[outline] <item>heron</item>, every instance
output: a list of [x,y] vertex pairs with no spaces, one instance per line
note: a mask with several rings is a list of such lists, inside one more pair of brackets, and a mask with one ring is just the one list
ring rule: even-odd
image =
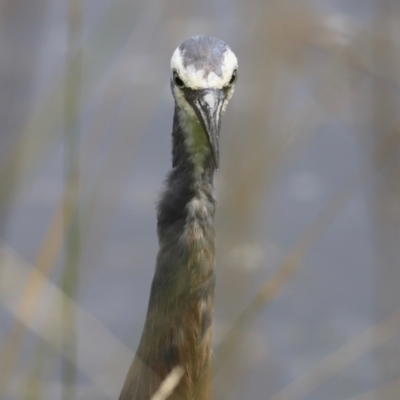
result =
[[227,44],[217,38],[206,36],[194,36],[182,42],[172,55],[170,84],[175,104],[172,132],[172,168],[166,178],[165,187],[159,200],[157,212],[157,228],[159,247],[144,327],[138,348],[126,378],[119,400],[149,400],[174,368],[181,366],[183,373],[169,400],[206,400],[210,398],[212,326],[215,279],[215,236],[213,223],[216,205],[213,183],[214,173],[219,167],[219,138],[221,119],[232,96],[237,78],[238,65],[236,56]]

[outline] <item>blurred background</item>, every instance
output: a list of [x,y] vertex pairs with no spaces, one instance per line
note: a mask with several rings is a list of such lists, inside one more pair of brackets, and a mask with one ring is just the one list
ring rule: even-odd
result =
[[205,2],[169,0],[0,0],[0,16],[0,395],[0,399],[103,400],[117,398],[139,341],[146,311],[157,248],[155,204],[172,161],[170,152],[173,105],[169,84],[169,63],[173,50],[187,37],[197,34],[215,35],[228,43],[239,58],[239,78],[234,96],[222,121],[221,167],[215,179],[218,203],[216,222],[218,258],[215,313],[213,399],[322,400],[400,400],[400,3],[395,0],[213,0]]

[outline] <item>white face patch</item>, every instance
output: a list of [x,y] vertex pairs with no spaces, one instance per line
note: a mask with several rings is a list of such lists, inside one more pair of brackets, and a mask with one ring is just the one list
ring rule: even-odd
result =
[[196,72],[197,78],[201,80],[204,79],[205,72],[202,68],[201,70],[197,70]]
[[[215,147],[210,147],[209,139],[204,129],[215,129],[215,126],[210,127],[206,124],[217,123],[219,128],[219,119],[225,110],[234,90],[234,85],[228,82],[236,80],[237,59],[233,52],[222,42],[215,38],[195,37],[185,42],[175,50],[171,59],[172,89],[178,112],[179,123],[184,135],[184,143],[194,167],[194,187],[201,184],[206,161],[211,157],[218,157],[212,151]],[[195,202],[192,209],[196,209],[197,203]],[[215,117],[216,121],[208,122]]]
[[228,48],[223,54],[221,65],[222,77],[212,71],[207,75],[204,74],[207,72],[202,69],[196,70],[194,65],[192,63],[185,68],[183,61],[184,55],[178,47],[173,54],[171,61],[171,70],[176,71],[180,79],[184,82],[185,86],[194,89],[207,89],[205,88],[221,89],[228,85],[234,70],[237,69],[237,59],[233,52]]
[[237,59],[234,53],[229,49],[224,53],[223,58],[222,64],[221,66],[223,78],[222,78],[225,84],[226,85],[230,80],[232,76],[233,71],[238,67]]
[[181,110],[182,110],[193,120],[199,122],[196,114],[192,107],[190,105],[185,98],[183,91],[175,87],[174,86],[173,92],[174,90],[174,96]]

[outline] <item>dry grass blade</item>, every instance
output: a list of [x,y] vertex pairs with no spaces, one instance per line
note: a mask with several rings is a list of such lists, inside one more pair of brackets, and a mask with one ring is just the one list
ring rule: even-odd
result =
[[[195,2],[130,0],[87,2],[72,0],[64,2],[6,0],[0,1],[0,71],[5,78],[1,97],[3,123],[0,171],[0,399],[111,400],[117,397],[134,354],[144,316],[156,245],[154,208],[150,205],[163,173],[158,169],[166,159],[170,128],[167,113],[172,104],[168,88],[168,62],[173,45],[185,37],[204,32],[227,41],[239,57],[240,76],[237,91],[223,123],[221,138],[221,170],[217,175],[217,295],[214,312],[213,399],[264,398],[275,400],[292,400],[339,397],[350,400],[399,400],[400,300],[399,240],[400,214],[400,140],[399,97],[400,2],[373,0],[368,8],[349,2],[332,1],[327,9],[307,0],[238,2],[213,2],[204,7]],[[161,383],[158,378],[151,400],[169,400],[183,384],[179,367]],[[62,151],[65,156],[64,171],[71,171],[62,176]],[[63,130],[72,132],[63,143]]]
[[236,345],[240,337],[241,332],[252,320],[271,300],[277,296],[290,278],[297,270],[314,243],[323,232],[344,207],[358,186],[361,174],[364,178],[368,177],[367,170],[363,170],[339,193],[328,203],[319,215],[298,241],[298,242],[289,252],[274,274],[257,292],[253,299],[241,313],[226,336],[217,346],[215,353],[215,357],[214,372],[217,372],[229,356],[229,354]]
[[[33,178],[43,164],[50,152],[61,137],[61,129],[63,117],[64,87],[63,76],[47,83],[51,93],[45,98],[38,97],[35,101],[38,105],[38,111],[33,112],[28,118],[22,129],[20,137],[10,151],[7,159],[3,160],[0,170],[0,212],[4,204],[4,199],[12,188],[13,182],[10,178],[16,170],[17,174],[14,178],[18,184],[17,190],[23,190],[35,180]],[[123,44],[126,38],[126,31],[132,32],[131,36],[135,38],[137,44],[147,44],[140,38],[148,38],[148,29],[157,25],[159,18],[158,12],[163,10],[162,4],[158,1],[153,1],[150,7],[146,7],[143,13],[136,13],[137,20],[132,20],[131,8],[136,6],[131,2],[126,0],[110,2],[109,8],[89,39],[85,43],[85,66],[82,78],[84,83],[82,95],[82,105],[88,100],[100,83],[113,57]],[[113,26],[112,35],[107,35],[111,26]],[[107,41],[103,40],[106,32],[107,36]],[[136,23],[133,32],[132,23]]]
[[300,400],[304,398],[333,376],[356,361],[361,357],[398,334],[400,327],[400,310],[382,322],[369,328],[364,332],[357,336],[340,348],[332,353],[296,380],[272,397],[272,400]]
[[[62,245],[66,223],[63,213],[62,201],[53,217],[48,230],[37,257],[34,268],[32,268],[25,285],[22,291],[18,291],[21,295],[14,313],[15,319],[9,331],[7,338],[2,344],[0,351],[0,390],[6,392],[12,373],[17,363],[19,354],[26,337],[27,333],[36,313],[46,281],[42,278],[48,276],[52,270]],[[20,321],[24,321],[23,325]]]
[[376,389],[371,390],[360,394],[348,400],[371,400],[382,399],[397,400],[399,396],[400,390],[400,379],[397,380],[381,386]]
[[[42,274],[47,277],[52,271],[63,244],[65,234],[69,229],[78,204],[77,182],[69,182],[66,186],[64,193],[50,223],[48,230],[39,250],[35,265],[22,292],[20,300],[15,313],[15,320],[9,331],[8,337],[2,344],[0,351],[0,369],[1,373],[0,382],[0,390],[6,392],[10,380],[28,331],[36,313],[46,281],[42,279]],[[123,84],[126,80],[126,76],[129,72],[126,58],[131,58],[131,52],[135,52],[138,45],[137,37],[142,37],[142,34],[136,35],[141,30],[153,30],[156,23],[162,13],[162,7],[157,8],[157,15],[153,14],[158,2],[154,2],[154,7],[148,10],[142,24],[137,27],[132,34],[129,45],[112,85],[111,89],[117,89],[117,95],[120,96],[123,89]],[[71,95],[71,87],[77,87],[76,77],[77,57],[73,56],[70,64],[72,76],[70,80],[76,85],[67,85],[68,89],[66,102],[68,106]],[[70,154],[66,156],[72,158],[70,165],[75,166],[77,154]],[[49,101],[51,107],[61,108],[57,102]],[[71,109],[78,105],[70,104],[67,113],[70,119]],[[54,112],[49,112],[45,115],[55,116]],[[116,79],[122,84],[116,85]],[[31,146],[27,146],[25,141],[24,149]],[[77,119],[75,114],[71,119]],[[16,162],[21,157],[15,157]],[[79,110],[71,111],[76,114]],[[153,24],[148,24],[149,19]],[[24,321],[23,325],[20,321]]]
[[[99,320],[68,297],[40,271],[20,258],[13,250],[4,245],[0,245],[0,265],[1,269],[0,292],[0,301],[2,305],[9,313],[13,314],[25,331],[30,330],[51,348],[61,352],[61,355],[71,362],[75,362],[70,354],[65,352],[65,348],[60,346],[61,330],[62,322],[59,317],[59,304],[69,301],[79,322],[79,369],[88,379],[92,387],[96,392],[113,399],[120,389],[122,381],[134,355],[132,351],[123,343]],[[35,272],[37,281],[40,286],[41,301],[35,304],[36,314],[17,314],[19,301],[18,294],[24,290],[24,283],[30,279],[32,272]],[[101,370],[105,364],[112,370],[105,372]],[[100,347],[104,351],[99,351]]]
[[[217,346],[215,350],[215,355],[214,372],[217,373],[221,367],[226,361],[232,349],[236,347],[242,331],[272,299],[274,299],[280,292],[289,279],[299,267],[315,242],[329,225],[345,206],[357,188],[364,184],[371,178],[370,173],[370,165],[367,163],[361,167],[359,171],[347,184],[344,188],[331,199],[289,252],[274,274],[257,292],[253,299],[241,313],[234,323],[232,328]],[[400,130],[395,127],[384,138],[381,145],[377,149],[372,159],[377,167],[381,167],[390,156],[399,144]]]
[[69,229],[65,231],[65,240],[64,244],[65,254],[61,284],[67,300],[60,304],[63,324],[62,333],[65,352],[69,353],[73,362],[63,359],[61,365],[62,383],[62,399],[67,400],[72,400],[77,398],[76,388],[78,373],[76,366],[78,354],[77,323],[75,308],[71,306],[70,298],[74,299],[78,293],[79,277],[80,245],[80,225],[77,207],[80,194],[80,162],[79,158],[80,140],[80,120],[82,72],[82,42],[83,6],[81,0],[68,0],[68,30],[67,53],[64,95],[64,164],[65,190],[67,194],[64,200],[64,216],[65,222]]
[[173,392],[176,387],[179,383],[184,373],[184,369],[180,366],[177,366],[170,372],[161,384],[159,388],[156,392],[151,398],[151,400],[166,400]]
[[[123,195],[126,183],[126,179],[138,148],[139,143],[146,131],[146,127],[149,122],[162,93],[153,93],[148,87],[146,81],[142,82],[142,87],[127,90],[127,84],[132,78],[132,70],[133,54],[142,54],[150,44],[165,9],[165,4],[155,0],[146,11],[137,27],[133,30],[122,53],[107,89],[106,97],[99,113],[110,112],[106,109],[110,104],[109,98],[123,97],[125,91],[127,94],[113,129],[116,133],[108,147],[107,154],[99,165],[95,162],[90,165],[85,165],[87,171],[93,169],[93,176],[84,176],[86,182],[91,183],[91,191],[84,197],[82,207],[82,265],[98,265],[117,206]],[[95,130],[99,125],[95,122],[82,148],[90,151],[94,160],[98,155],[92,150],[99,137],[99,131],[104,135],[109,126],[100,126],[100,130]],[[146,68],[150,65],[156,65],[156,59],[152,59],[149,65],[141,66],[136,74],[146,77]],[[162,87],[161,74],[157,74],[156,79],[152,84],[157,87]],[[106,121],[102,116],[96,116],[99,120]],[[88,282],[83,277],[83,286]],[[138,38],[146,38],[144,41]],[[141,90],[144,86],[147,90]],[[136,106],[141,103],[141,107]],[[87,160],[82,161],[87,164]]]

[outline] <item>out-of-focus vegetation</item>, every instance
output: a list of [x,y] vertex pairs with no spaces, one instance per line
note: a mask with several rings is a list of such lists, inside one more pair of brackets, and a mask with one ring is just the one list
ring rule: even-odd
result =
[[315,1],[291,0],[198,2],[107,0],[3,0],[0,4],[1,141],[0,156],[0,399],[117,399],[141,333],[157,249],[154,206],[169,164],[173,105],[169,89],[169,59],[176,46],[189,35],[206,34],[223,38],[233,49],[240,60],[237,90],[222,124],[221,167],[217,177],[218,214],[216,224],[218,249],[217,290],[215,317],[213,390],[215,399],[330,400],[398,400],[400,396],[400,96],[400,3],[388,0],[356,1]]

